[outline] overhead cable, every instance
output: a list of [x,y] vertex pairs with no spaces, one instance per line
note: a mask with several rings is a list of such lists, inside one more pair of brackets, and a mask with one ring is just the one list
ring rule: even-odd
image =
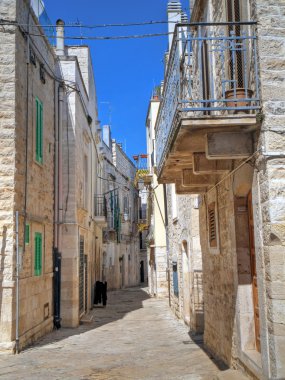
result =
[[[105,24],[101,24],[89,25],[81,24],[80,22],[70,23],[65,23],[64,27],[67,28],[81,28],[92,29],[101,28],[116,27],[120,27],[141,26],[148,25],[167,24],[172,23],[176,24],[178,22],[176,21],[172,21],[161,20],[157,21],[151,21],[132,23],[123,23]],[[16,24],[16,22],[5,19],[0,19],[1,26],[2,25],[9,25],[13,24],[12,25]],[[41,27],[47,27],[56,28],[57,26],[58,25],[48,24],[41,24]],[[20,23],[16,25],[25,26],[23,27],[28,26],[28,24]],[[34,27],[36,27],[39,25],[34,25]],[[30,25],[30,27],[33,27],[33,25]]]
[[[169,35],[174,34],[174,32],[167,32],[163,33],[158,33],[144,34],[138,35],[118,36],[64,36],[64,39],[69,40],[113,40],[134,39],[144,38],[155,37],[165,36]],[[30,37],[31,36],[43,37],[43,34],[29,33]],[[45,37],[53,39],[56,39],[56,36],[52,35],[45,35]]]

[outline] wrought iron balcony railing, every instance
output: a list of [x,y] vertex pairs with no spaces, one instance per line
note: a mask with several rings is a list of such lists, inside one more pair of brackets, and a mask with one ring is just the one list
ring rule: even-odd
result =
[[107,218],[107,204],[106,197],[104,196],[95,196],[94,201],[95,217],[103,217]]
[[176,122],[179,117],[192,117],[228,115],[238,112],[254,113],[259,107],[258,68],[256,38],[256,22],[229,22],[227,23],[211,23],[177,24],[176,26],[164,81],[164,88],[156,125],[157,166],[160,167],[167,147],[171,141],[170,137],[175,136],[177,123]]
[[41,26],[50,43],[53,45],[55,44],[55,38],[56,32],[55,34],[55,29],[52,25],[52,23],[45,9],[44,2],[41,0],[31,0],[30,4],[34,12],[38,19],[39,23]]

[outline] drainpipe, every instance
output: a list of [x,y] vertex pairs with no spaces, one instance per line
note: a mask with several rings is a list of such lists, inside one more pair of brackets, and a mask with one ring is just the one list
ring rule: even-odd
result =
[[[55,168],[54,172],[55,200],[54,218],[55,222],[54,233],[54,288],[54,325],[56,329],[61,327],[60,305],[61,285],[61,261],[62,239],[63,208],[62,169],[62,130],[64,91],[62,83],[55,90],[54,96],[57,100],[56,107],[57,105],[57,117],[55,117]],[[56,31],[57,32],[56,49],[56,55],[64,55],[64,22],[58,19]]]
[[55,114],[54,118],[55,140],[55,152],[54,173],[54,225],[54,247],[58,247],[58,169],[59,165],[58,152],[58,87],[59,87],[55,82],[54,89],[54,100]]
[[19,213],[20,212],[16,211],[16,354],[20,353],[19,352],[19,269],[20,265],[19,258]]
[[63,87],[60,85],[58,89],[58,242],[57,247],[59,251],[60,252],[61,252],[62,246],[62,236],[61,236],[63,217],[63,197],[62,192],[63,194],[62,173],[62,126],[63,104]]
[[163,187],[164,199],[165,217],[165,225],[166,241],[166,245],[167,263],[167,272],[168,290],[169,305],[171,308],[171,297],[170,290],[171,292],[170,281],[170,270],[169,251],[169,245],[168,226],[168,219],[167,200],[167,193],[166,184],[164,184]]

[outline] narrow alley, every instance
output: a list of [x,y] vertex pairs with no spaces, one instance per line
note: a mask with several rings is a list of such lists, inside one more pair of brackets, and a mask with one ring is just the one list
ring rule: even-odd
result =
[[103,308],[99,307],[92,310],[85,322],[77,330],[65,328],[52,332],[33,346],[25,350],[20,355],[0,355],[0,377],[6,380],[29,379],[57,379],[80,380],[95,379],[105,380],[118,379],[214,379],[219,370],[215,364],[199,346],[199,339],[196,344],[188,335],[188,329],[183,323],[176,320],[168,307],[167,300],[163,299],[150,298],[144,289],[136,288],[131,288],[123,290],[110,292],[107,307]]

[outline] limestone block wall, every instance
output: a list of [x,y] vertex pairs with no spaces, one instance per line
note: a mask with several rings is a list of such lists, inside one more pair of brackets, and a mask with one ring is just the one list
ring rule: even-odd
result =
[[[12,349],[15,338],[15,285],[14,280],[15,256],[14,246],[15,218],[15,210],[20,212],[19,229],[19,244],[23,252],[22,259],[22,269],[20,275],[20,318],[19,322],[20,348],[52,329],[52,315],[53,311],[52,296],[52,282],[53,272],[52,259],[53,237],[53,180],[54,158],[54,116],[55,112],[54,81],[51,74],[55,71],[55,58],[52,50],[47,40],[43,37],[35,37],[30,40],[30,49],[34,54],[36,65],[26,63],[30,53],[27,46],[27,42],[18,28],[12,27],[2,31],[1,57],[5,58],[1,63],[0,75],[1,93],[5,100],[1,101],[1,106],[6,107],[1,112],[0,118],[2,143],[1,156],[1,199],[5,201],[1,208],[3,216],[2,220],[1,279],[1,342],[1,348]],[[0,11],[1,17],[27,24],[28,18],[28,1],[9,1],[0,4]],[[43,103],[43,161],[40,165],[36,160],[35,148],[36,112],[36,97]],[[35,276],[34,270],[35,250],[35,232],[42,233],[42,270],[40,276]],[[29,242],[24,248],[24,225],[25,221],[29,226]],[[45,80],[40,79],[40,64],[46,61],[50,68],[43,67],[43,73]],[[37,21],[32,11],[30,17],[30,23],[35,24]]]
[[[54,116],[56,107],[55,90],[55,82],[53,76],[56,71],[56,63],[52,48],[45,38],[39,37],[32,40],[30,46],[36,56],[37,67],[29,63],[28,72],[23,76],[23,69],[26,65],[27,53],[27,45],[22,35],[18,32],[16,44],[17,48],[16,53],[16,89],[17,93],[16,114],[16,168],[15,179],[16,183],[15,190],[16,194],[15,205],[19,210],[24,210],[26,201],[26,223],[30,225],[30,242],[23,255],[23,265],[24,269],[20,276],[24,279],[20,284],[20,334],[25,334],[22,341],[23,346],[52,329],[53,303],[53,290],[52,286],[53,276],[53,245],[54,191]],[[36,96],[43,103],[43,162],[40,166],[36,161],[35,145],[36,113]],[[35,247],[35,232],[41,232],[43,237],[42,258],[42,273],[39,277],[34,275]],[[27,20],[28,11],[27,2],[18,2],[18,20],[23,23]],[[44,81],[40,80],[40,64],[48,62],[49,69],[44,65]],[[22,222],[20,245],[24,246],[23,237],[24,233],[23,228],[25,219],[21,218]],[[27,141],[27,170],[25,166],[25,141]],[[26,140],[24,124],[27,119],[28,117],[28,131]],[[25,173],[27,173],[27,182],[25,185]],[[32,14],[31,22],[35,21]]]
[[285,252],[284,248],[285,242],[285,192],[284,182],[285,176],[284,172],[285,164],[284,150],[285,144],[284,132],[285,118],[285,89],[284,82],[285,58],[284,54],[285,48],[285,3],[281,0],[275,2],[262,0],[256,0],[252,11],[259,22],[257,29],[260,66],[260,78],[263,119],[258,147],[262,148],[256,179],[256,191],[253,200],[255,208],[255,216],[256,224],[261,227],[256,231],[257,251],[257,256],[263,259],[258,265],[262,274],[259,284],[262,294],[261,303],[265,308],[262,318],[262,338],[264,342],[261,352],[264,369],[268,376],[275,379],[285,377],[285,332],[284,328],[285,320]]
[[[204,340],[208,348],[226,363],[231,365],[232,345],[236,300],[235,287],[234,282],[235,274],[233,265],[234,263],[235,244],[233,239],[234,207],[233,194],[228,190],[230,185],[230,179],[216,190],[211,191],[203,202],[200,208],[200,230],[201,244],[203,255],[203,262],[204,308],[204,316],[205,320],[204,335]],[[217,212],[216,210],[219,239],[217,249],[210,248],[209,243],[209,233],[207,227],[208,220],[207,213],[207,205],[213,202],[217,203]]]
[[[1,323],[0,336],[1,348],[11,349],[11,341],[14,340],[14,328],[12,321],[14,290],[14,279],[13,272],[15,263],[14,260],[14,200],[15,194],[14,190],[15,182],[14,176],[15,168],[15,122],[16,118],[15,111],[16,98],[15,79],[15,71],[16,67],[15,56],[16,35],[13,26],[4,32],[3,28],[0,32],[1,39],[0,54],[2,58],[0,64],[0,148],[0,184],[1,188],[0,195],[0,230],[1,264],[0,285]],[[0,7],[0,13],[1,17],[14,20],[16,17],[16,3],[1,2]]]
[[[209,347],[228,363],[238,363],[259,378],[279,379],[285,376],[284,352],[285,348],[284,317],[284,286],[285,282],[284,271],[284,162],[284,90],[284,77],[285,61],[284,56],[285,42],[284,15],[285,5],[282,0],[278,1],[255,0],[251,2],[241,2],[242,7],[247,10],[247,19],[258,21],[257,29],[258,43],[259,81],[261,100],[260,129],[255,138],[255,150],[258,150],[255,157],[255,167],[251,181],[244,180],[249,186],[247,191],[252,190],[254,221],[254,234],[256,258],[261,344],[261,353],[251,354],[254,350],[252,340],[254,329],[252,318],[252,295],[247,284],[240,284],[240,268],[236,266],[242,252],[237,245],[239,241],[237,237],[238,213],[234,211],[234,200],[233,195],[238,196],[231,183],[226,181],[217,191],[219,219],[219,249],[217,255],[211,253],[207,247],[205,231],[206,213],[204,204],[201,210],[201,225],[204,270],[207,275],[204,279],[205,297],[205,340]],[[220,0],[211,0],[211,10],[208,14],[211,21],[224,21],[226,17],[226,3]],[[205,3],[201,8],[201,15],[207,13]],[[220,308],[224,308],[225,319],[219,314]],[[235,180],[239,177],[242,182],[241,174],[236,173]]]
[[[183,196],[179,195],[173,196],[175,189],[173,185],[167,185],[167,192],[168,227],[167,229],[169,245],[169,268],[171,308],[178,318],[182,319],[190,326],[193,331],[203,331],[203,297],[202,274],[202,259],[200,243],[199,224],[199,213],[197,208],[197,196]],[[176,264],[177,268],[178,284],[178,294],[174,294],[174,275],[173,271]]]

